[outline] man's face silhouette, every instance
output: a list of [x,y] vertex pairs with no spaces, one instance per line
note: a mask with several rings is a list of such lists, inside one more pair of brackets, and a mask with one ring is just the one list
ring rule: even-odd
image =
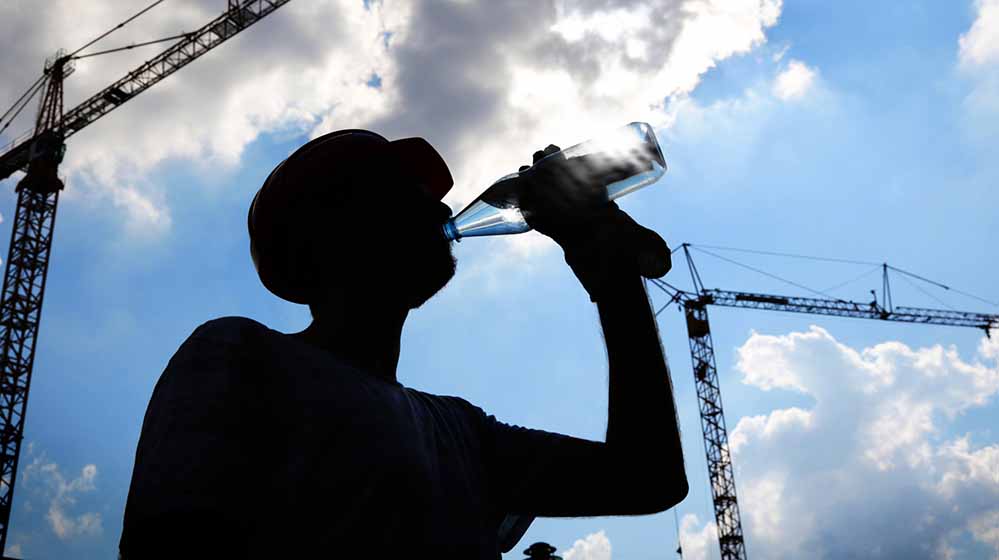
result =
[[371,166],[357,173],[349,183],[333,188],[344,189],[343,197],[333,203],[320,205],[314,257],[320,271],[317,296],[321,298],[339,295],[330,292],[348,292],[345,296],[364,298],[375,296],[381,301],[411,309],[419,307],[442,288],[454,276],[456,265],[449,241],[442,234],[441,227],[451,214],[450,208],[428,193],[412,175],[392,164]]

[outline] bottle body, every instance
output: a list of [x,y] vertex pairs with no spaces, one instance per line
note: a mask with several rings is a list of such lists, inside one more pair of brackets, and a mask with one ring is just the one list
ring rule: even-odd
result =
[[[605,136],[579,144],[549,155],[536,162],[531,168],[550,164],[554,158],[570,159],[586,156],[587,169],[596,175],[622,177],[606,185],[608,199],[613,200],[657,181],[666,172],[666,163],[651,126],[646,123],[635,122],[620,128]],[[500,178],[460,212],[443,226],[444,235],[450,240],[459,240],[463,237],[498,235],[522,233],[530,230],[519,205],[518,182],[510,180],[519,177],[518,172]]]

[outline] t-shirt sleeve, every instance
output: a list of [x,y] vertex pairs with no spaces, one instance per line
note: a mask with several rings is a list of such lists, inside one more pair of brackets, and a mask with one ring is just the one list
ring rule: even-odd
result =
[[474,405],[470,405],[478,419],[482,441],[483,458],[490,482],[490,491],[501,513],[535,516],[560,516],[566,508],[576,507],[571,503],[585,490],[574,475],[580,465],[586,465],[603,456],[604,443],[553,432],[504,423]]

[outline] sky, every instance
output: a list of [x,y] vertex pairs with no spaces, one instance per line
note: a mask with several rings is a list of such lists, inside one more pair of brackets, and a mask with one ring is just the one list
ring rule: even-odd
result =
[[[457,182],[445,201],[457,211],[494,180],[529,162],[532,152],[551,143],[566,147],[635,120],[653,124],[670,168],[662,180],[619,201],[622,208],[676,247],[688,241],[706,287],[809,296],[800,286],[865,303],[882,281],[873,266],[740,252],[730,248],[887,263],[978,296],[982,301],[900,276],[892,277],[894,304],[999,313],[995,249],[999,242],[996,143],[999,138],[999,1],[909,2],[738,0],[595,0],[530,2],[295,0],[72,137],[60,172],[67,185],[60,198],[6,553],[20,558],[114,559],[141,421],[154,384],[177,348],[198,325],[221,316],[249,316],[280,332],[297,332],[309,325],[309,308],[279,300],[260,285],[249,256],[246,214],[251,199],[273,167],[307,140],[340,128],[368,128],[391,138],[423,136],[441,152]],[[711,307],[709,312],[748,557],[983,559],[999,552],[999,367],[999,337],[965,329]],[[469,239],[455,245],[459,273],[445,289],[412,315],[404,331],[398,379],[410,388],[463,397],[505,422],[602,441],[606,427],[607,370],[597,312],[550,240],[534,232],[502,238]],[[661,339],[671,367],[691,491],[675,510],[648,516],[537,519],[507,559],[518,558],[531,542],[548,541],[567,560],[654,559],[719,557],[684,321],[674,305],[658,315]],[[77,48],[135,13],[139,3],[16,0],[0,4],[0,105],[12,104],[57,50]],[[223,0],[168,0],[94,47],[109,48],[193,30],[225,10]],[[159,51],[150,47],[79,61],[64,87],[67,111]],[[11,227],[17,175],[0,183],[0,222]],[[33,106],[0,137],[0,145],[30,128]],[[689,290],[686,263],[678,258],[666,280]],[[720,258],[730,259],[796,283],[787,284]],[[656,310],[666,303],[665,293],[648,286]]]

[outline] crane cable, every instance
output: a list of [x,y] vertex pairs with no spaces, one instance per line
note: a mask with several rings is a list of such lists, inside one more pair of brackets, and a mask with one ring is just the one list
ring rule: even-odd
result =
[[[784,257],[821,261],[863,265],[875,265],[879,267],[884,267],[903,275],[993,306],[999,306],[999,302],[989,300],[913,273],[885,263],[877,263],[870,261],[810,256],[798,254],[708,245],[701,245],[687,244],[692,248],[697,249],[704,253],[789,284],[823,296],[842,301],[838,298],[825,293],[794,282],[706,250],[705,248]],[[856,281],[873,271],[870,271],[827,290],[837,289],[849,283]],[[919,290],[942,304],[941,301],[923,290]],[[912,286],[916,287],[914,283],[909,282]]]
[[954,292],[979,301],[985,303],[995,306],[999,306],[999,303],[985,299],[980,297],[951,287],[946,285],[923,277],[887,264],[886,267],[902,274],[946,290]]
[[76,60],[131,49],[138,47],[169,41],[182,38],[189,38],[192,34],[189,32],[185,32],[180,34],[164,38],[130,45],[87,54],[83,55],[73,56],[71,60]]
[[4,126],[0,130],[0,134],[9,127],[24,108],[35,96],[40,89],[47,83],[47,75],[43,74],[11,107],[4,113],[3,117],[0,117],[0,123],[16,106],[20,105]]
[[[31,100],[35,98],[35,95],[37,95],[39,90],[41,90],[43,86],[50,82],[46,79],[48,76],[42,73],[42,79],[34,83],[37,85],[32,86],[35,90],[31,91],[31,95],[28,95],[28,92],[25,92],[26,97],[23,95],[20,97],[25,100],[17,109],[7,122],[1,129],[0,127],[0,133],[3,133],[14,121],[21,113]],[[3,115],[5,116],[15,108],[13,106]],[[13,142],[17,142],[17,138],[15,138]],[[7,145],[9,148],[13,143]],[[15,107],[18,103],[14,103]]]
[[914,288],[921,292],[928,297],[932,299],[944,307],[952,311],[956,311],[953,307],[949,305],[945,302],[928,291],[924,289],[914,282],[903,275],[902,278],[903,280]]
[[[142,10],[86,44],[77,49],[67,56],[68,59],[76,59],[83,58],[117,50],[123,50],[145,45],[177,38],[189,35],[185,33],[179,36],[121,48],[89,55],[75,56],[81,51],[87,48],[111,34],[150,10],[154,7],[163,2],[165,0],[155,0],[154,2]],[[43,73],[13,105],[4,114],[0,119],[1,123],[19,104],[21,105],[10,119],[0,130],[1,132],[5,131],[27,104],[31,100],[41,87],[48,73]]]
[[34,95],[33,90],[37,91],[40,84],[47,76],[43,74],[30,86],[28,88],[21,96],[0,118],[0,123],[7,117],[10,112],[27,97],[29,101]]
[[674,520],[676,533],[676,537],[677,547],[676,552],[681,560],[682,560],[683,556],[682,549],[682,543],[680,537],[680,532],[677,511],[676,505],[672,508],[674,515]]
[[698,246],[690,244],[689,246],[709,255],[747,269],[764,275],[815,294],[841,302],[845,301],[822,291],[816,290],[804,285],[781,277],[776,275],[722,256],[706,250]]
[[875,272],[882,270],[882,265],[875,265],[874,267],[863,273],[857,276],[828,288],[827,288],[822,291],[829,292],[836,290],[845,286],[849,284],[857,281],[870,275]]
[[157,0],[142,10],[118,25],[76,50],[68,56],[73,57],[78,53],[104,38],[132,21],[145,13],[157,5],[163,2],[165,0]]
[[[736,248],[712,245],[708,245],[698,244],[697,247],[757,254],[786,257],[819,261],[836,262],[852,264],[873,265],[881,266],[883,264],[876,262],[837,258],[819,257],[788,253]],[[695,245],[689,244],[693,247]]]

